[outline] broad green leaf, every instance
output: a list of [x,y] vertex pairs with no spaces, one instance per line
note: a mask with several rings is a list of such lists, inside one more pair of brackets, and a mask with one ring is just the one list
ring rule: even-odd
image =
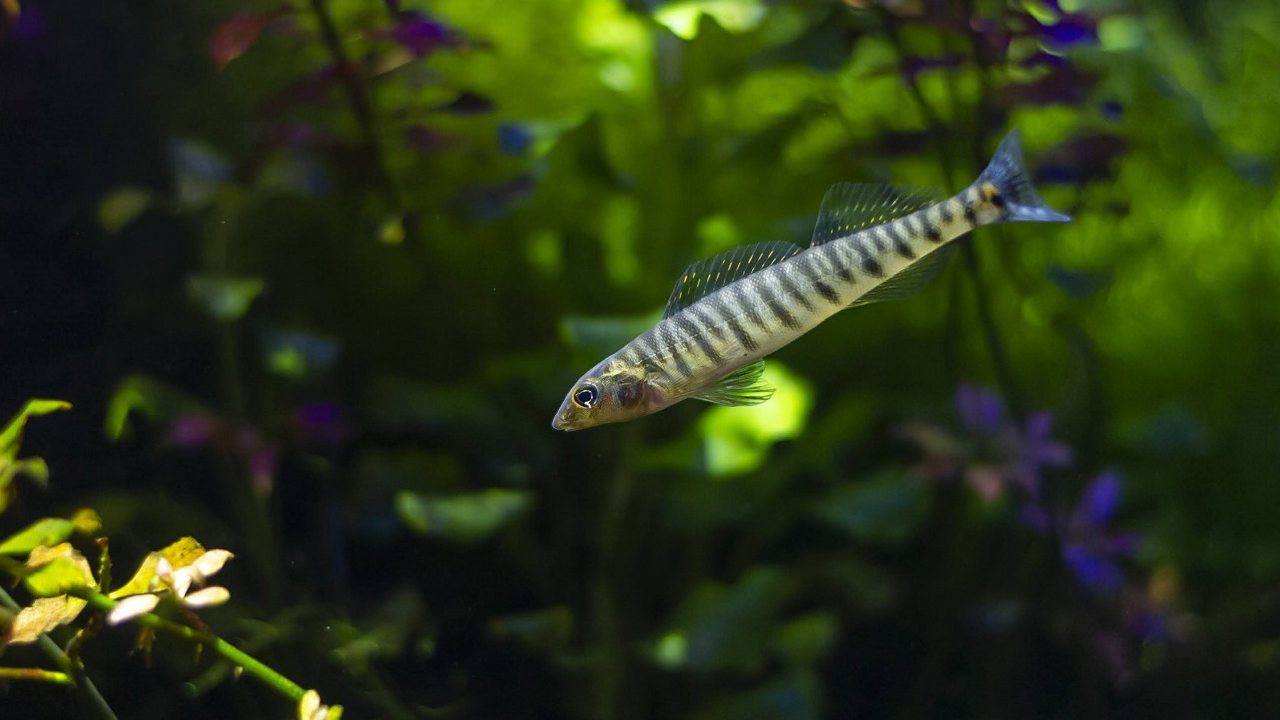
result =
[[58,518],[45,518],[0,542],[0,553],[9,554],[25,554],[40,546],[53,546],[71,536],[75,529],[75,524],[69,520]]
[[502,489],[491,489],[480,492],[446,497],[429,497],[406,491],[397,494],[395,500],[396,512],[412,530],[420,534],[436,536],[463,543],[477,542],[491,535],[527,510],[530,504],[528,495],[524,492]]
[[685,40],[691,40],[697,37],[701,18],[704,14],[714,19],[721,27],[730,32],[739,33],[753,29],[761,23],[767,11],[761,0],[678,0],[660,6],[653,14],[655,20],[679,37]]
[[768,566],[749,569],[733,586],[707,580],[696,586],[679,606],[667,631],[654,645],[652,656],[660,666],[670,670],[735,670],[751,672],[761,668],[766,660],[773,628],[779,609],[792,593],[792,581],[780,570]]
[[8,644],[16,645],[33,643],[44,633],[74,620],[83,610],[87,601],[66,595],[37,598],[32,605],[22,609],[13,620],[0,640],[0,646]]
[[62,543],[51,547],[40,546],[34,549],[27,560],[26,567],[30,570],[23,579],[26,586],[33,595],[44,597],[59,595],[78,588],[93,588],[95,583],[92,572],[86,559],[68,543]]
[[857,539],[866,541],[895,542],[903,540],[914,532],[927,513],[929,496],[922,482],[907,473],[890,471],[868,480],[851,483],[838,489],[816,503],[812,511],[813,515],[824,523],[843,531]]
[[0,459],[7,459],[12,460],[16,458],[22,435],[28,417],[43,415],[71,408],[71,404],[64,401],[37,399],[28,401],[25,405],[0,433]]

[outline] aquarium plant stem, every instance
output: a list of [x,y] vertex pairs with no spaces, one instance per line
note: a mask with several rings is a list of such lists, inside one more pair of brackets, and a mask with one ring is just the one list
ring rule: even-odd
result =
[[[295,702],[299,701],[305,693],[304,689],[272,668],[210,632],[194,628],[164,619],[153,613],[145,613],[131,620],[151,629],[180,637],[210,649],[247,673],[254,676],[281,694]],[[81,588],[70,592],[75,596],[85,600],[97,610],[108,612],[118,604],[106,595],[87,588]]]
[[38,668],[0,667],[0,680],[19,680],[49,682],[55,684],[74,686],[75,682],[70,676],[63,672],[46,670]]
[[359,73],[359,69],[351,63],[342,44],[340,34],[324,0],[310,0],[310,5],[319,25],[324,43],[334,61],[364,141],[370,162],[394,210],[399,213],[403,208],[403,202],[398,189],[386,165],[382,145],[378,136],[373,107],[367,87]]
[[[85,704],[92,708],[96,715],[104,720],[117,720],[117,716],[79,664],[71,659],[47,634],[40,634],[37,643],[42,651],[53,660],[62,672],[40,671],[64,676],[70,684],[75,686]],[[0,586],[0,605],[15,612],[20,611],[21,607],[4,588]],[[51,678],[38,678],[49,681],[62,683]],[[29,677],[22,679],[38,679]]]

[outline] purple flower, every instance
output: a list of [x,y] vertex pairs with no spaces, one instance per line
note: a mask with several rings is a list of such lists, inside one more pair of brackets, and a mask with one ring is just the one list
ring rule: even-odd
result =
[[1004,414],[1001,399],[989,389],[962,384],[956,393],[955,401],[956,411],[964,428],[971,433],[979,435],[988,435],[996,432],[1002,424]]
[[1009,434],[1008,441],[1011,458],[1008,466],[1009,480],[1021,487],[1032,497],[1038,496],[1040,488],[1041,470],[1047,467],[1060,467],[1069,464],[1071,457],[1070,449],[1051,439],[1052,417],[1050,413],[1038,413],[1030,416],[1020,431],[1015,430]]
[[190,448],[200,447],[210,442],[217,427],[217,422],[211,417],[200,415],[180,416],[174,420],[170,428],[170,440],[180,446]]
[[1117,561],[1133,554],[1141,540],[1136,534],[1114,532],[1109,526],[1118,507],[1122,486],[1121,478],[1113,471],[1103,471],[1085,488],[1063,529],[1062,559],[1086,588],[1103,593],[1114,593],[1122,587],[1123,577]]
[[295,422],[300,436],[305,443],[328,446],[338,446],[347,436],[347,426],[342,410],[337,404],[328,402],[316,402],[300,406],[295,413]]
[[450,33],[447,27],[440,23],[428,20],[416,13],[408,13],[405,17],[390,33],[391,38],[416,56],[421,57],[444,44],[450,40]]
[[1019,487],[1030,499],[1039,497],[1042,471],[1046,468],[1066,465],[1072,455],[1068,448],[1052,439],[1052,417],[1048,412],[1031,415],[1021,427],[1008,419],[999,396],[989,389],[964,384],[958,388],[955,398],[956,413],[967,438],[957,438],[941,429],[918,423],[899,426],[899,435],[916,443],[925,452],[924,475],[939,480],[961,477],[979,495],[988,500],[1000,497],[1009,485]]

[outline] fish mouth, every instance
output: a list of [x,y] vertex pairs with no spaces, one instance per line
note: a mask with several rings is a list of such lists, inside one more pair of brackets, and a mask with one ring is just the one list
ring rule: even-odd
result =
[[552,421],[551,426],[553,429],[563,431],[571,431],[583,429],[584,425],[571,419],[569,412],[562,408],[555,416]]
[[563,431],[573,431],[582,429],[584,426],[580,424],[576,424],[561,416],[556,416],[551,423],[552,429]]

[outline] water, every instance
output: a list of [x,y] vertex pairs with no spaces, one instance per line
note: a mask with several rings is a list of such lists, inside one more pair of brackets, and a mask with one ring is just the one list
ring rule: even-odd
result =
[[[43,617],[59,646],[118,598],[158,592],[157,617],[195,628],[183,576],[213,561],[182,537],[236,554],[203,583],[230,591],[225,605],[191,610],[215,634],[264,664],[160,630],[144,663],[136,618],[97,630],[80,651],[94,690],[57,675],[7,681],[3,717],[287,717],[305,688],[354,717],[540,718],[1231,717],[1276,709],[1267,683],[1278,663],[1270,589],[1280,575],[1275,505],[1280,501],[1276,175],[1280,9],[1262,0],[1165,4],[700,1],[672,3],[316,0],[294,7],[0,5],[0,416],[40,397],[73,404],[28,418],[20,447],[0,441],[1,539],[55,517],[6,557],[23,563],[36,543],[67,541],[63,582],[3,583],[18,606],[69,587],[96,605]],[[844,311],[767,360],[775,397],[757,408],[720,408],[692,401],[629,423],[560,434],[547,425],[573,379],[657,320],[673,284],[689,263],[753,241],[807,242],[825,189],[842,180],[962,190],[1010,128],[1021,129],[1037,188],[1074,223],[980,228],[941,277],[914,298]],[[6,646],[1,667],[65,672],[38,644]],[[101,551],[92,538],[109,537],[112,582],[100,588]],[[167,547],[171,574],[145,558]],[[31,609],[9,632],[34,627]]]

